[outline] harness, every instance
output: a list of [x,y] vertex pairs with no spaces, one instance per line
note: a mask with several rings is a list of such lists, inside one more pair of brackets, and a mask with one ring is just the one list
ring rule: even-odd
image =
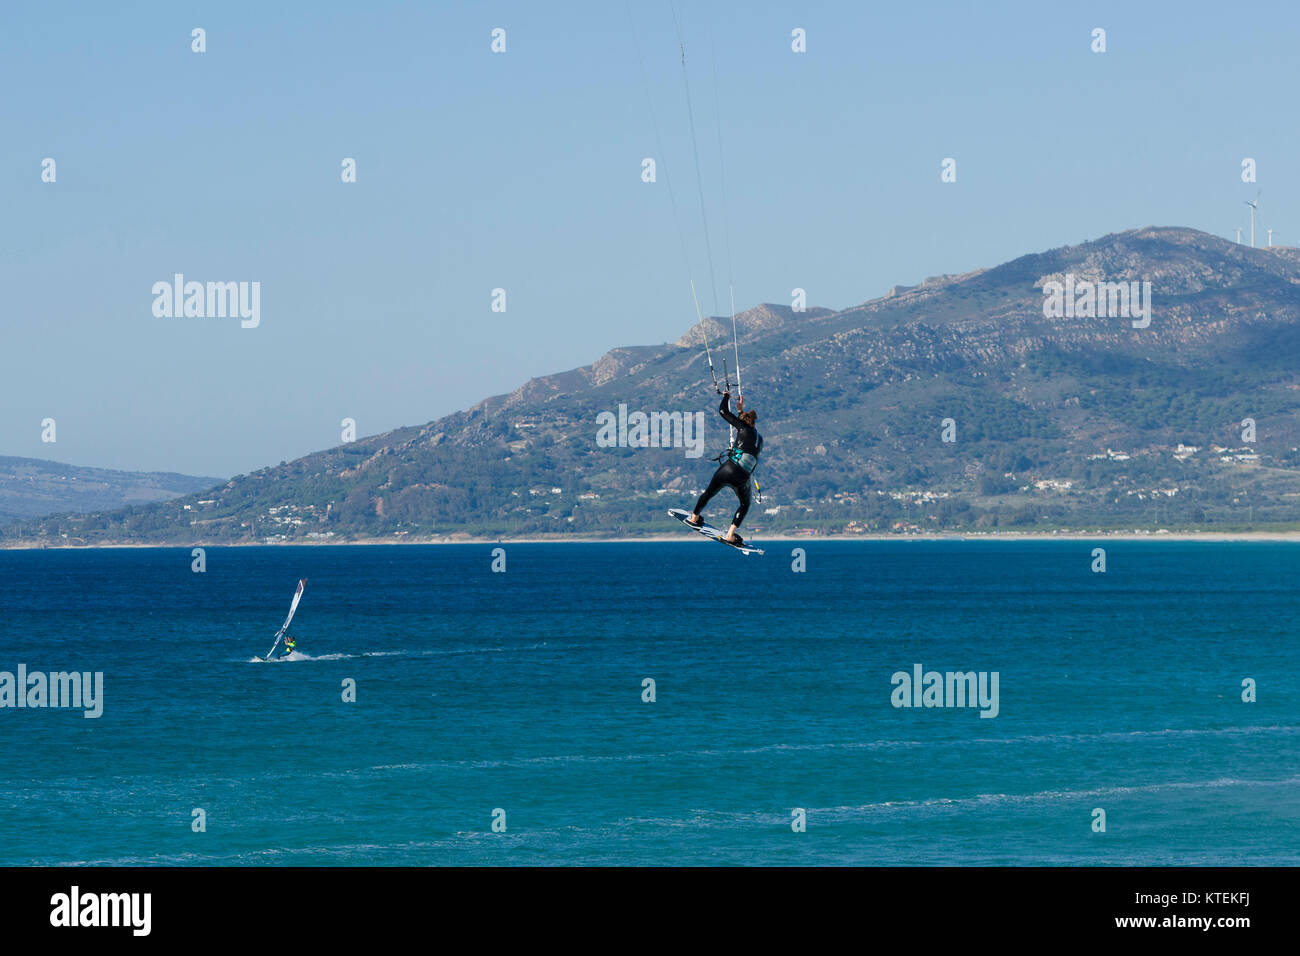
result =
[[[734,463],[740,466],[749,476],[754,485],[757,500],[761,503],[762,499],[761,489],[753,476],[757,463],[757,456],[744,452],[740,446],[734,445],[711,460],[721,463],[725,461]],[[760,453],[762,446],[762,439],[760,435],[758,445]]]
[[757,464],[757,460],[756,456],[745,452],[738,446],[734,446],[721,456],[720,454],[719,459],[725,457],[730,461],[737,464],[749,474],[752,476]]

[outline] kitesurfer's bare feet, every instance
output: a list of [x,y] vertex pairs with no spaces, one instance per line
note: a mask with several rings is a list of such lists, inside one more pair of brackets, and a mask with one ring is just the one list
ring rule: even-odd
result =
[[687,523],[697,527],[702,524],[702,519],[698,514],[692,513],[686,520]]

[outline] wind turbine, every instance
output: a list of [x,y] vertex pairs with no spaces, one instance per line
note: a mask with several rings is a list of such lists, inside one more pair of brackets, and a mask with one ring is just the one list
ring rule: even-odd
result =
[[1255,248],[1255,216],[1258,204],[1259,194],[1257,193],[1256,201],[1244,201],[1251,209],[1251,247]]
[[1273,230],[1268,228],[1267,232],[1268,236],[1268,247],[1271,248],[1272,246],[1272,234]]
[[1241,227],[1236,227],[1236,240],[1237,244],[1241,244],[1241,234],[1242,230]]

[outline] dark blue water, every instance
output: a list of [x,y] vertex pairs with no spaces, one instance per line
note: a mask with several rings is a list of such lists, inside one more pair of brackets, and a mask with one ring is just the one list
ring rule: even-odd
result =
[[[807,572],[793,573],[787,544],[754,558],[696,539],[679,543],[507,545],[507,572],[491,573],[491,545],[209,549],[206,574],[193,573],[188,549],[0,552],[0,671],[103,671],[104,716],[59,709],[0,709],[0,864],[1251,864],[1300,862],[1299,545],[1107,542],[1108,573],[1090,572],[1092,542],[807,543]],[[893,708],[891,675],[920,663],[926,670],[999,672],[999,716],[981,719],[978,708]],[[311,579],[294,627],[303,660],[258,664],[301,576]],[[1241,701],[1243,679],[1257,681],[1257,702]],[[791,830],[794,808],[806,810],[807,832]],[[656,681],[656,701],[642,701],[643,678]],[[1093,832],[1093,809],[1106,811],[1106,832]],[[206,832],[192,830],[194,808],[206,811]],[[356,702],[341,700],[347,678],[356,681]],[[505,833],[491,829],[496,808],[505,810]]]

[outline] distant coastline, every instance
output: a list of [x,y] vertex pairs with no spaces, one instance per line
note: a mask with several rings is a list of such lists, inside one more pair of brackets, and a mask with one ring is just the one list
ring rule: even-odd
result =
[[[984,533],[882,534],[750,535],[755,544],[862,541],[878,542],[955,541],[1130,541],[1275,542],[1300,543],[1300,531],[1224,532],[1128,532],[1079,532],[1044,533],[1022,532]],[[0,542],[0,551],[51,550],[109,550],[134,549],[281,547],[320,547],[398,545],[449,545],[570,544],[695,542],[698,537],[680,534],[655,534],[635,537],[600,537],[570,536],[503,538],[490,537],[378,538],[337,541],[302,541],[258,542],[128,543],[66,544],[51,545],[41,542]]]
[[[1300,529],[1300,380],[1292,356],[1300,333],[1300,248],[1250,248],[1191,228],[1151,226],[1036,253],[962,275],[948,275],[837,311],[762,303],[737,314],[735,324],[704,318],[673,343],[612,348],[589,365],[541,376],[438,419],[358,438],[349,431],[340,444],[152,503],[67,501],[70,487],[90,484],[59,465],[39,462],[41,483],[0,473],[0,546],[188,542],[406,543],[481,542],[509,532],[525,541],[651,540],[683,533],[653,513],[696,496],[709,473],[699,457],[725,440],[721,421],[711,416],[700,349],[706,331],[755,354],[747,380],[756,387],[767,445],[759,484],[769,493],[743,525],[756,540],[799,540],[805,531],[822,540],[916,540],[911,536],[1004,540],[1186,535],[1195,540],[1286,540]],[[1127,313],[1060,315],[1044,299],[1045,288],[1103,272],[1107,287],[1158,277],[1165,312],[1143,309],[1140,328]]]

